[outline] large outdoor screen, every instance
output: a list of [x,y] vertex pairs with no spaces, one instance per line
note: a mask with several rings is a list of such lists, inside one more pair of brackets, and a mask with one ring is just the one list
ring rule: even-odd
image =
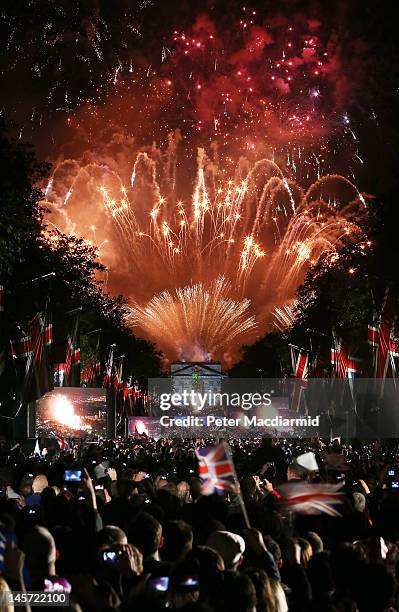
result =
[[39,400],[36,405],[36,436],[47,437],[105,437],[107,432],[107,413],[106,390],[101,388],[89,388],[67,387],[65,388],[57,388],[48,393]]

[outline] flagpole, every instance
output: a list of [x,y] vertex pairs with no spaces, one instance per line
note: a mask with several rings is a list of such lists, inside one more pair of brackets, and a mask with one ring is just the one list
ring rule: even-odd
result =
[[247,511],[241,492],[239,492],[238,497],[240,505],[241,510],[244,518],[245,523],[247,528],[250,529],[251,527],[248,516]]
[[309,368],[309,374],[313,375],[312,374],[311,370],[313,367],[313,349],[312,336],[310,332],[309,335],[309,348],[310,346],[309,355],[309,365],[308,370]]
[[32,283],[39,282],[40,280],[44,280],[48,278],[53,277],[56,275],[54,271],[50,273],[30,279],[22,283],[23,287]]
[[237,487],[238,493],[237,493],[241,511],[243,515],[245,523],[247,528],[250,529],[251,527],[247,511],[244,500],[242,496],[241,490],[237,476],[231,452],[229,445],[225,442],[222,442],[224,447],[228,458],[232,466],[234,479]]
[[65,316],[69,316],[78,312],[82,312],[83,308],[84,307],[80,306],[76,308],[65,312],[64,315]]
[[308,334],[313,334],[328,338],[330,337],[330,335],[310,328],[306,328],[306,332],[310,333]]
[[114,387],[115,403],[115,411],[116,417],[120,417],[119,418],[116,422],[116,427],[119,428],[122,421],[122,414],[124,410],[124,404],[121,408],[121,411],[119,415],[116,414],[118,407],[118,394],[120,394],[120,390],[119,386],[122,381],[123,367],[123,361],[125,357],[125,353],[116,358],[114,361],[119,360],[119,372],[115,373],[118,377],[118,387]]

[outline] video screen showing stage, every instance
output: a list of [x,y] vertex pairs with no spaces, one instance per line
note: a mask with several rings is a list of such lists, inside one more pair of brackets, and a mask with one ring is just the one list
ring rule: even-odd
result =
[[36,437],[79,437],[83,438],[94,437],[106,437],[107,429],[107,413],[106,390],[98,388],[89,388],[68,387],[64,388],[56,388],[41,398],[36,404]]
[[155,417],[140,417],[129,417],[128,422],[128,431],[129,435],[134,437],[139,436],[143,436],[152,437],[158,439],[161,435],[161,427],[159,418]]

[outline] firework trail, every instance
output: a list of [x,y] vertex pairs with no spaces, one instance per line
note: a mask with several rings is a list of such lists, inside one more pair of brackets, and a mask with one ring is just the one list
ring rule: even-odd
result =
[[279,332],[283,332],[289,328],[295,323],[297,302],[296,300],[295,300],[280,307],[275,307],[272,313],[272,321],[274,326]]
[[134,306],[129,310],[126,320],[133,326],[140,326],[149,337],[162,339],[162,344],[174,349],[178,358],[185,361],[208,361],[216,354],[231,346],[236,340],[256,325],[254,316],[249,316],[250,301],[246,299],[237,301],[229,297],[231,293],[231,284],[220,276],[207,288],[200,283],[177,289],[172,293],[166,291],[154,297],[144,306]]

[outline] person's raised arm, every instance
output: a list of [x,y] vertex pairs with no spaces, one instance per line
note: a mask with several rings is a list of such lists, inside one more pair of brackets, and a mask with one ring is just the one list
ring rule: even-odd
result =
[[86,468],[83,468],[82,475],[82,482],[89,494],[91,505],[94,512],[94,531],[97,532],[101,530],[103,526],[102,519],[98,511],[97,506],[97,499],[93,483],[91,478]]
[[82,482],[89,494],[90,499],[93,510],[97,510],[97,501],[94,486],[91,478],[86,468],[83,468],[82,475]]

